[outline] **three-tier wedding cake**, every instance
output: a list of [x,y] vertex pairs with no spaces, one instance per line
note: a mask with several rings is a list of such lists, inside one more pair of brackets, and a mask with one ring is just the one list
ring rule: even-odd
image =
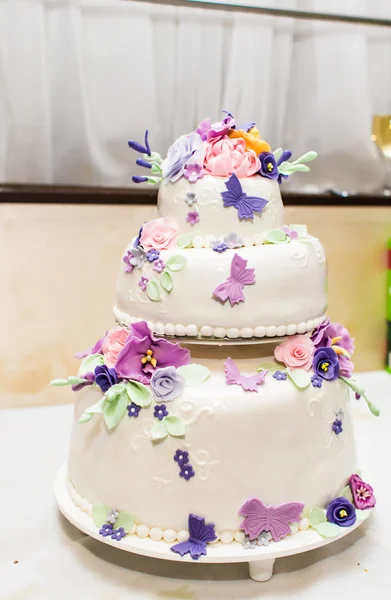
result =
[[144,144],[131,141],[128,145],[142,155],[136,163],[146,169],[146,177],[133,177],[136,182],[160,183],[157,218],[143,224],[124,251],[119,271],[114,315],[117,322],[90,350],[79,355],[82,360],[77,376],[52,382],[56,385],[70,384],[76,392],[75,418],[68,467],[68,490],[75,504],[91,516],[100,535],[119,541],[126,535],[168,542],[173,552],[199,559],[211,543],[242,544],[247,548],[276,542],[310,526],[326,537],[337,536],[342,527],[352,527],[365,510],[375,505],[373,490],[357,472],[350,390],[366,401],[373,415],[379,412],[352,377],[354,342],[345,327],[326,318],[327,294],[326,256],[320,241],[308,234],[305,225],[284,225],[279,183],[296,171],[307,171],[316,154],[311,151],[292,161],[290,151],[271,150],[253,123],[238,125],[230,113],[218,124],[205,119],[195,131],[176,140],[164,160],[151,150],[146,132]]

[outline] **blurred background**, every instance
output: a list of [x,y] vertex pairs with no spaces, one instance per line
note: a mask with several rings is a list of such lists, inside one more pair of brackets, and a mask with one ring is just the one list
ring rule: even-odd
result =
[[115,300],[115,281],[123,250],[140,223],[156,216],[156,190],[131,184],[131,176],[137,173],[127,139],[141,139],[147,126],[154,149],[165,155],[169,145],[183,132],[191,131],[206,115],[217,121],[223,109],[231,111],[239,121],[255,120],[263,138],[273,147],[291,148],[297,156],[312,148],[320,154],[307,175],[297,174],[282,186],[286,223],[307,223],[311,234],[319,237],[327,250],[329,270],[329,313],[333,320],[343,322],[356,337],[356,370],[383,369],[387,350],[388,239],[391,235],[391,2],[385,0],[303,0],[229,2],[94,0],[0,0],[0,315],[0,407],[64,402],[64,394],[47,386],[48,380],[74,372],[73,354],[90,346],[113,322],[111,311]]

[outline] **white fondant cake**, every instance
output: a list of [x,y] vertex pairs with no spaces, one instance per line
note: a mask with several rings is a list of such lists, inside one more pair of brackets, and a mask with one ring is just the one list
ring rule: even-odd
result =
[[[125,250],[117,283],[117,302],[114,312],[118,324],[84,354],[77,376],[52,382],[56,385],[71,385],[77,396],[69,462],[69,494],[78,507],[90,514],[100,534],[118,541],[127,534],[173,543],[172,551],[196,559],[207,552],[208,542],[243,543],[246,548],[269,543],[311,525],[323,537],[337,536],[341,527],[353,527],[359,511],[375,506],[372,487],[358,476],[349,390],[365,400],[374,416],[380,413],[352,377],[354,342],[346,328],[325,318],[327,299],[325,253],[318,239],[309,236],[304,225],[283,226],[279,182],[297,170],[309,170],[306,164],[317,156],[311,152],[290,163],[291,152],[278,149],[273,154],[252,123],[238,128],[231,114],[218,123],[203,121],[195,131],[176,140],[164,160],[150,149],[147,133],[144,145],[131,141],[128,145],[142,154],[138,162],[149,174],[134,180],[161,183],[158,206],[160,217],[144,224]],[[171,336],[188,338],[186,346],[170,341]]]

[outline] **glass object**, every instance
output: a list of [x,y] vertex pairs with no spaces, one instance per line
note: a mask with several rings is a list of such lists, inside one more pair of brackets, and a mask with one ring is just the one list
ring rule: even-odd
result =
[[372,122],[372,134],[371,138],[376,144],[383,158],[385,166],[385,175],[383,187],[383,193],[389,197],[391,194],[391,114],[387,115],[374,115]]

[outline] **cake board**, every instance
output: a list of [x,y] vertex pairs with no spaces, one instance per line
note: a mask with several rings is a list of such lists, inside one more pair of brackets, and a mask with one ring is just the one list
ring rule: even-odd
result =
[[172,544],[162,541],[154,541],[148,538],[140,538],[135,535],[128,535],[119,542],[100,535],[90,516],[74,504],[68,491],[67,482],[68,476],[67,465],[66,463],[58,470],[54,484],[54,491],[58,507],[67,520],[85,534],[101,542],[119,549],[148,557],[179,562],[190,562],[199,564],[208,563],[230,563],[247,562],[249,566],[249,576],[254,580],[260,582],[268,581],[273,576],[273,568],[275,560],[282,557],[293,555],[319,548],[338,540],[350,533],[360,525],[369,517],[371,510],[365,511],[362,520],[347,528],[340,528],[341,532],[336,538],[323,538],[313,529],[308,529],[286,537],[277,543],[273,542],[266,546],[260,546],[250,549],[243,548],[242,544],[235,542],[228,544],[217,543],[207,545],[207,555],[201,557],[199,561],[192,560],[188,554],[183,557],[169,550]]

